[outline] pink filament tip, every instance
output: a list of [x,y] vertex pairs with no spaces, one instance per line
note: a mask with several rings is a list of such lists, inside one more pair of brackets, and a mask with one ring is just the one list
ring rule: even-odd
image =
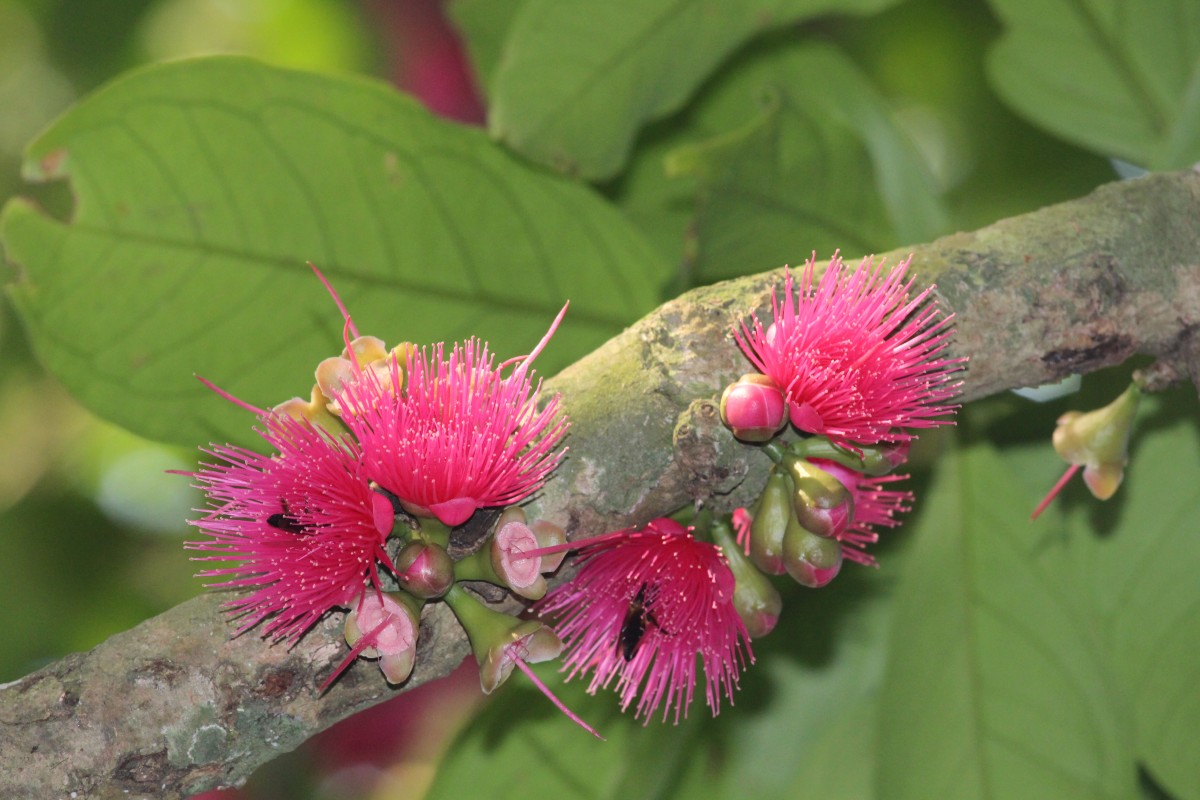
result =
[[1081,465],[1077,464],[1072,464],[1060,478],[1031,514],[1031,520],[1036,520],[1078,470]]
[[392,619],[386,615],[379,625],[363,636],[346,657],[319,688],[318,694],[323,694],[339,675],[343,673],[363,651],[374,644],[378,635],[388,624]]
[[332,298],[343,316],[347,327],[353,338],[357,338],[359,334],[351,319],[349,313],[340,297],[320,270],[311,262],[307,262],[310,267]]
[[223,398],[232,403],[261,417],[266,417],[270,413],[240,399],[219,387],[215,384],[202,376],[196,375],[195,377],[205,386]]
[[573,722],[601,741],[605,741],[604,737],[573,712],[558,698],[548,688],[522,659],[518,658],[513,662],[559,710]]

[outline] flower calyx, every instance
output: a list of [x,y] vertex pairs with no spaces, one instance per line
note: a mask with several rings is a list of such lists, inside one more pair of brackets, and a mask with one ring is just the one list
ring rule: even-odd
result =
[[398,685],[408,679],[415,664],[417,637],[419,633],[421,601],[405,592],[380,592],[368,589],[353,602],[344,622],[344,638],[352,650],[321,687],[322,692],[358,657],[377,659],[380,669],[389,683]]
[[483,548],[455,563],[455,577],[459,580],[483,580],[506,588],[524,599],[537,600],[544,596],[548,587],[542,573],[553,571],[561,561],[566,552],[544,556],[536,552],[542,548],[565,544],[566,538],[562,528],[548,523],[529,525],[523,509],[513,506],[502,512]]
[[1124,469],[1128,462],[1128,444],[1142,392],[1136,383],[1131,383],[1127,389],[1107,406],[1088,412],[1068,411],[1059,417],[1052,439],[1054,450],[1071,465],[1034,511],[1032,517],[1036,518],[1049,504],[1075,472],[1082,467],[1084,480],[1090,492],[1099,500],[1106,500],[1113,496],[1123,479]]

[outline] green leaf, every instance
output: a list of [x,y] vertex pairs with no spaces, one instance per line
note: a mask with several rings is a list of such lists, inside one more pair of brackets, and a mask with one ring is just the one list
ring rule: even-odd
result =
[[566,298],[574,301],[565,322],[538,364],[546,374],[593,348],[654,306],[669,269],[621,215],[585,187],[533,170],[499,150],[482,132],[435,119],[412,101],[375,82],[280,70],[241,58],[213,58],[155,66],[120,79],[70,111],[30,146],[24,172],[34,181],[69,177],[77,206],[69,223],[51,218],[25,200],[10,202],[0,224],[7,255],[23,269],[11,292],[43,362],[92,410],[150,438],[193,443],[210,437],[246,441],[247,414],[212,396],[192,376],[197,372],[258,407],[308,393],[315,364],[342,349],[340,314],[305,264],[316,262],[344,298],[360,330],[396,344],[482,336],[502,358],[530,351]]
[[[1194,394],[1177,391],[1145,398],[1134,430],[1124,482],[1110,501],[1096,501],[1077,476],[1033,526],[1045,581],[1062,587],[1102,637],[1099,652],[1116,680],[1108,702],[1123,714],[1136,759],[1173,798],[1200,798],[1200,775],[1194,755],[1200,751],[1200,700],[1195,693],[1197,665],[1200,660],[1200,544],[1194,520],[1200,517],[1200,491],[1194,477],[1200,465],[1200,442]],[[1048,445],[1055,418],[1065,409],[1090,410],[1107,404],[1128,385],[1128,369],[1118,368],[1105,375],[1089,376],[1082,392],[1047,408],[1019,405],[987,429],[992,439],[1010,437],[1014,420],[1040,417],[1039,441],[1032,446],[1010,442],[1001,451],[1008,478],[1025,490],[1027,508],[1039,499],[1066,468]]]
[[[746,674],[736,705],[716,721],[728,744],[729,800],[810,797],[837,800],[871,797],[875,753],[877,696],[882,677],[896,577],[903,562],[900,549],[888,546],[881,571],[849,565],[832,585],[816,592],[793,585],[785,590],[785,606],[778,627],[770,636],[755,642],[756,666]],[[895,533],[893,544],[904,544],[904,529]]]
[[1007,31],[989,55],[989,73],[998,92],[1018,112],[1066,139],[1110,157],[1117,157],[1151,169],[1180,169],[1200,160],[1200,5],[1193,0],[1161,0],[1151,3],[1124,3],[1111,0],[989,0]]
[[718,781],[711,762],[712,746],[702,738],[707,725],[702,705],[694,717],[674,727],[655,718],[646,725],[620,713],[616,694],[605,690],[592,697],[585,693],[587,681],[580,679],[563,684],[551,667],[539,666],[536,671],[560,698],[607,739],[599,742],[560,713],[521,676],[515,674],[482,713],[475,718],[449,750],[426,798],[436,800],[481,796],[496,800],[526,800],[531,797],[633,800],[668,797],[715,798]]
[[754,59],[702,101],[696,115],[714,118],[752,120],[701,143],[679,148],[667,160],[672,173],[698,176],[702,183],[696,225],[695,282],[705,283],[806,259],[814,251],[824,258],[839,248],[847,255],[869,254],[910,242],[927,241],[949,230],[948,214],[918,153],[894,121],[886,104],[867,79],[838,49],[824,45],[788,45]]
[[[1064,577],[1073,553],[1048,546],[1046,532],[1031,526],[1027,515],[1036,501],[988,443],[964,444],[942,456],[932,490],[921,497],[919,520],[907,532],[918,537],[897,597],[889,660],[881,698],[877,793],[887,798],[1126,798],[1136,796],[1134,756],[1128,730],[1129,720],[1100,626],[1088,611],[1088,596]],[[1055,459],[1047,441],[1046,459]]]
[[1180,798],[1200,798],[1200,772],[1195,755],[1200,752],[1200,693],[1197,688],[1200,653],[1200,542],[1196,522],[1200,517],[1200,486],[1195,478],[1200,465],[1200,432],[1197,428],[1195,395],[1177,392],[1163,402],[1151,397],[1145,405],[1133,439],[1126,478],[1115,497],[1098,510],[1094,500],[1068,508],[1069,534],[1078,539],[1084,531],[1095,550],[1087,588],[1105,625],[1116,670],[1123,682],[1125,703],[1133,711],[1136,755],[1171,795]]
[[625,170],[619,178],[604,187],[605,193],[658,251],[667,262],[677,267],[678,276],[665,293],[672,297],[691,287],[690,266],[695,257],[692,248],[695,241],[691,227],[695,217],[699,181],[689,176],[668,176],[665,167],[668,155],[699,132],[692,124],[677,124],[676,118],[652,125],[641,138]]
[[489,126],[492,133],[518,151],[567,173],[601,180],[619,173],[638,129],[645,123],[676,111],[720,62],[757,32],[832,12],[871,13],[893,4],[896,0],[739,0],[730,3],[711,0],[616,0],[600,4],[587,0],[527,0],[516,16],[494,76]]
[[462,37],[474,72],[485,95],[491,98],[493,79],[501,58],[505,41],[516,17],[526,0],[453,0],[447,7],[450,18]]

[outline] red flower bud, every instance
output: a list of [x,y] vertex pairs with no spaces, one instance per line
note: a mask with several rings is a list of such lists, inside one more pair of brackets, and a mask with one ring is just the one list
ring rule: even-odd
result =
[[720,411],[723,422],[729,427],[736,438],[750,442],[765,442],[770,440],[788,420],[786,399],[780,387],[768,376],[756,373],[744,375],[725,389],[720,402]]
[[455,575],[453,562],[444,548],[436,544],[423,541],[412,541],[402,548],[395,561],[398,572],[397,577],[402,587],[407,591],[417,597],[427,599],[442,597],[454,583]]

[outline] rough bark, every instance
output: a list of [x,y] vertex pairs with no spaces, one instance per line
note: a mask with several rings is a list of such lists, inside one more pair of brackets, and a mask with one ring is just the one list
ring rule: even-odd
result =
[[[0,689],[0,796],[11,798],[84,797],[177,797],[242,782],[255,767],[354,712],[447,673],[467,652],[464,635],[442,604],[433,604],[424,615],[416,673],[403,689],[389,689],[372,666],[358,663],[323,697],[315,689],[344,654],[338,619],[328,620],[292,649],[270,645],[252,635],[231,640],[218,595],[191,600],[82,654],[75,654]],[[892,264],[911,251],[920,279],[937,281],[942,304],[958,316],[954,353],[971,357],[964,400],[1114,365],[1139,352],[1160,358],[1160,374],[1200,380],[1200,174],[1184,172],[1107,185],[1085,198],[886,255]],[[738,444],[720,427],[715,401],[724,385],[749,368],[729,336],[731,322],[752,308],[763,312],[780,273],[774,271],[694,291],[668,303],[550,381],[550,388],[562,393],[572,421],[569,456],[531,508],[533,515],[559,520],[577,538],[641,522],[707,496],[720,509],[747,500],[765,475],[765,460],[755,449]]]

